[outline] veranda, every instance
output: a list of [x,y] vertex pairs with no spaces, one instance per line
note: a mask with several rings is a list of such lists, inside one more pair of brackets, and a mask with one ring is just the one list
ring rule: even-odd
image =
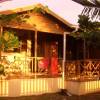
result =
[[[99,60],[88,60],[82,61],[84,60],[72,61],[67,61],[64,69],[66,70],[63,73],[63,69],[60,69],[60,71],[54,75],[45,71],[41,71],[41,72],[38,70],[35,72],[31,71],[30,66],[32,66],[30,63],[30,61],[34,60],[34,57],[26,57],[26,58],[18,60],[15,60],[15,61],[11,63],[7,62],[4,62],[4,59],[1,60],[1,63],[6,63],[5,66],[6,75],[2,76],[0,76],[1,77],[0,84],[0,95],[3,96],[15,96],[32,95],[36,95],[46,93],[57,92],[61,90],[59,89],[66,89],[69,93],[79,95],[100,91],[100,82],[99,80],[100,74],[99,70],[100,62]],[[37,58],[37,63],[39,63],[40,59]],[[38,69],[39,66],[38,65],[36,69]],[[12,66],[16,66],[15,68]],[[10,71],[10,73],[8,72],[6,71]],[[61,59],[60,61],[62,61]],[[13,90],[14,88],[14,92]]]

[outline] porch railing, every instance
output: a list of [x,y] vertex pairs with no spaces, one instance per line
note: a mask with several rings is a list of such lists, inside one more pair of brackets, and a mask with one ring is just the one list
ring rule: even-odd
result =
[[[37,65],[35,70],[35,63],[34,65],[35,59],[35,57],[15,57],[14,60],[10,61],[8,61],[10,60],[6,58],[8,57],[2,56],[0,60],[0,64],[4,66],[5,75],[2,75],[0,72],[0,96],[15,96],[30,95],[44,93],[52,92],[60,90],[58,89],[60,88],[64,88],[64,83],[61,77],[54,77],[48,78],[48,76],[46,77],[45,75],[49,75],[50,77],[49,73],[44,72],[42,69],[41,70],[39,69],[44,66],[40,67],[41,63],[39,66],[39,63],[44,59],[41,57],[37,57],[36,62],[37,60]],[[63,66],[61,65],[62,63],[62,59],[58,59],[58,67],[59,67]],[[39,78],[38,77],[39,75],[43,75],[43,77]],[[60,70],[58,74],[62,73],[61,72]],[[12,90],[15,89],[15,91]],[[1,72],[1,68],[0,70]],[[48,69],[49,71],[49,68]]]
[[[6,75],[7,74],[16,74],[16,76],[20,74],[23,75],[27,75],[25,76],[35,74],[40,75],[44,75],[48,74],[50,70],[50,66],[49,61],[47,58],[39,57],[36,58],[36,67],[35,64],[35,57],[14,57],[14,59],[11,63],[7,57],[6,56],[2,56],[0,60],[0,64],[2,64],[3,65],[5,70],[4,69]],[[59,75],[62,71],[62,59],[58,58],[58,67],[57,65],[58,69],[58,70]]]
[[[44,61],[43,59],[45,58],[41,57],[37,57],[36,60],[36,67],[35,64],[35,57],[16,57],[13,62],[11,62],[4,56],[5,57],[1,57],[0,62],[0,64],[4,65],[5,73],[7,74],[11,73],[14,74],[19,75],[19,73],[22,75],[30,75],[36,73],[38,75],[48,75],[50,70],[50,66],[46,57]],[[75,79],[73,80],[77,79],[79,80],[92,79],[99,79],[100,77],[100,60],[93,59],[90,59],[86,60],[80,60],[70,61],[66,61],[65,72],[65,77],[68,79]],[[62,72],[62,59],[58,58],[58,72],[61,76]]]
[[65,75],[67,79],[78,80],[86,80],[93,79],[91,80],[95,79],[99,79],[100,77],[100,60],[98,60],[92,59],[94,60],[88,59],[90,60],[82,60],[72,61],[68,61],[66,62],[65,71]]
[[[63,88],[64,86],[64,81],[61,77],[59,78],[55,79],[57,78],[38,78],[36,76],[36,79],[32,78],[28,80],[27,78],[23,79],[20,81],[18,81],[18,79],[13,81],[13,80],[0,79],[0,95],[3,96],[8,96],[8,95],[13,92],[9,90],[13,89],[12,88],[12,84],[10,83],[14,83],[13,86],[18,86],[19,83],[19,88],[18,93],[20,93],[20,95],[26,95],[31,93],[35,93],[43,91],[49,91],[49,88],[52,84],[53,85],[52,88],[55,88],[55,83],[53,84],[54,80],[56,83],[57,82],[57,88]],[[99,82],[100,74],[100,60],[94,60],[88,59],[90,60],[84,60],[70,61],[66,61],[65,72],[65,78],[68,80],[84,81],[93,80],[97,80],[99,81],[94,81],[95,83],[95,87],[98,88],[100,87],[99,85],[100,81]],[[5,56],[0,58],[0,64],[4,65],[6,76],[10,77],[9,76],[9,72],[11,76],[12,79],[13,75],[13,74],[20,77],[24,75],[26,76],[29,75],[33,75],[31,74],[37,73],[36,75],[40,74],[44,75],[49,73],[47,73],[41,72],[39,69],[39,61],[40,61],[44,58],[37,58],[37,62],[36,71],[35,73],[34,67],[35,67],[34,64],[35,57],[31,57],[15,58],[13,62],[10,62]],[[62,59],[58,59],[58,67],[60,67],[60,74],[62,74]],[[92,87],[91,83],[87,82],[86,85],[87,83],[86,87],[87,91],[90,91],[91,88],[89,87]],[[50,85],[46,84],[49,83],[50,83]],[[1,79],[1,74],[0,77]],[[17,82],[18,84],[15,83]],[[47,87],[48,85],[49,87]],[[93,89],[95,89],[94,87]],[[31,85],[32,84],[34,85]],[[56,79],[56,81],[55,80]]]

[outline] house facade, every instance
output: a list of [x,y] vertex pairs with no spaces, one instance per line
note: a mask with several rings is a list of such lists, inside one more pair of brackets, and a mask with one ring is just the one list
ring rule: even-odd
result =
[[[7,26],[3,27],[3,31],[8,30],[12,30],[16,32],[18,34],[16,34],[19,38],[20,43],[19,48],[16,48],[12,50],[7,51],[12,53],[15,55],[13,56],[18,56],[14,54],[16,54],[17,53],[21,56],[33,57],[34,61],[31,62],[34,63],[30,66],[32,66],[31,70],[33,71],[37,71],[39,69],[37,68],[36,68],[38,64],[38,61],[43,58],[45,58],[48,60],[45,62],[49,62],[48,65],[49,66],[51,66],[52,65],[50,59],[53,57],[51,56],[56,56],[57,60],[56,62],[59,66],[58,61],[62,67],[62,63],[61,61],[63,58],[63,38],[64,32],[68,32],[69,33],[73,31],[75,29],[74,26],[63,19],[46,7],[45,7],[40,4],[38,4],[34,6],[30,6],[26,8],[22,8],[21,10],[18,9],[14,11],[11,11],[1,12],[1,14],[10,14],[17,13],[21,16],[24,16],[25,18],[25,22],[19,23],[15,20],[10,22]],[[68,39],[68,36],[67,37]]]

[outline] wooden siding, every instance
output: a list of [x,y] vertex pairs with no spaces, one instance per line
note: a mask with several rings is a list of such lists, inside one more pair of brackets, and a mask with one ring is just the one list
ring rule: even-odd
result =
[[65,31],[69,31],[72,29],[57,20],[58,19],[54,18],[50,15],[38,13],[33,13],[33,12],[27,15],[31,16],[26,20],[26,22],[22,24],[19,24],[15,22],[11,22],[11,24],[7,26],[10,27],[22,29],[32,30],[36,30],[42,32],[54,33],[57,34],[55,33],[59,34],[63,34]]
[[[14,25],[14,23],[10,26],[8,27],[12,27],[13,25],[13,28],[25,29],[30,30],[35,30],[35,29],[42,32],[56,33],[60,33],[60,34],[66,31],[69,31],[70,32],[74,30],[76,26],[75,26],[68,22],[52,11],[48,8],[39,3],[40,4],[33,5],[22,7],[17,8],[17,9],[2,11],[0,11],[0,14],[6,14],[19,13],[23,13],[27,12],[26,13],[32,10],[36,7],[41,9],[44,10],[45,14],[44,15],[42,14],[31,14],[31,16],[33,17],[29,18],[28,23],[24,23],[24,25],[18,25],[20,24]],[[33,26],[35,25],[36,27]],[[48,15],[50,16],[47,16]]]

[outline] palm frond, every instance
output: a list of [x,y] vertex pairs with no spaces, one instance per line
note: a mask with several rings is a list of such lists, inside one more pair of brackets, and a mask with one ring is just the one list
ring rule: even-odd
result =
[[83,5],[84,6],[96,7],[100,8],[100,0],[71,0]]
[[100,21],[100,0],[72,0],[78,3],[83,5],[84,7],[84,8],[81,14],[83,15],[90,16],[91,19],[97,19],[95,20],[99,19]]

